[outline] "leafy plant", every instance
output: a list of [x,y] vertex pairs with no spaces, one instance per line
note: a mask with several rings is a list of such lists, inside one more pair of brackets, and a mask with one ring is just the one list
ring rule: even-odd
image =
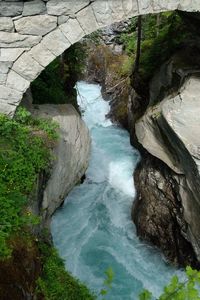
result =
[[76,98],[76,89],[74,88],[77,81],[81,76],[84,70],[85,64],[85,52],[84,47],[81,43],[76,43],[64,52],[61,56],[56,58],[53,62],[48,65],[38,77],[31,85],[31,89],[33,97],[33,102],[36,104],[43,104],[47,103],[56,104],[62,104],[69,103],[73,105],[78,110]]
[[[200,283],[200,272],[196,270],[194,270],[190,267],[186,267],[186,277],[187,277],[184,281],[180,281],[180,280],[176,275],[172,278],[170,283],[164,288],[164,292],[162,293],[158,299],[159,300],[200,300],[200,289],[199,291]],[[152,294],[147,290],[145,290],[140,294],[139,299],[142,300],[151,300],[153,299]]]
[[[45,134],[48,141],[56,137],[56,125],[48,121],[34,121],[31,117],[30,113],[23,108],[20,108],[16,114],[16,119],[11,119],[4,115],[0,115],[0,168],[1,170],[0,177],[0,255],[1,259],[5,258],[10,256],[12,251],[8,243],[11,236],[28,225],[38,224],[39,220],[37,217],[33,216],[31,212],[26,210],[26,206],[29,194],[32,190],[39,172],[47,168],[51,159],[50,151],[44,138]],[[43,135],[37,134],[42,126],[43,131]]]
[[114,277],[114,273],[111,267],[110,267],[105,271],[105,275],[106,277],[103,284],[104,286],[104,288],[100,291],[100,295],[103,296],[107,295],[110,288],[111,290],[112,286],[112,285]]
[[64,264],[62,260],[58,255],[56,250],[46,244],[42,243],[40,245],[40,250],[42,255],[43,265],[43,271],[41,277],[37,281],[37,290],[38,294],[44,295],[45,299],[52,300],[56,300],[60,299],[65,300],[92,300],[96,299],[96,296],[90,292],[84,284],[80,283],[78,279],[74,278],[70,273],[65,270]]

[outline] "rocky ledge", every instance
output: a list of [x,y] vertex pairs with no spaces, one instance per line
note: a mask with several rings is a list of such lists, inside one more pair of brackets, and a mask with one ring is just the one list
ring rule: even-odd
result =
[[135,177],[138,194],[133,209],[133,216],[139,235],[147,240],[152,242],[162,249],[168,258],[178,265],[196,264],[197,260],[200,261],[200,196],[200,140],[199,136],[200,126],[200,103],[199,99],[200,89],[200,78],[196,76],[190,76],[176,93],[169,94],[163,101],[149,107],[143,117],[139,119],[136,125],[136,135],[139,142],[147,151],[147,155],[136,171]]
[[44,219],[49,222],[51,216],[55,211],[63,202],[65,197],[76,184],[80,182],[88,166],[91,141],[90,140],[89,131],[80,116],[71,104],[55,105],[46,104],[42,105],[38,105],[34,110],[33,113],[35,117],[49,118],[59,124],[59,137],[57,145],[54,147],[53,154],[55,158],[50,173],[50,177],[46,185],[43,195],[42,203],[40,205],[42,209]]

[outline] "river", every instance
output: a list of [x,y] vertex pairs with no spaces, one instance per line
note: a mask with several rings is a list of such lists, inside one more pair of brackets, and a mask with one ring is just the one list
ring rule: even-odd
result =
[[102,288],[106,270],[111,267],[114,272],[114,278],[112,288],[104,299],[113,300],[136,300],[140,291],[144,288],[149,289],[156,297],[160,294],[163,287],[177,271],[165,263],[161,254],[154,248],[140,241],[136,235],[136,230],[131,218],[131,209],[135,193],[132,173],[139,159],[139,153],[130,145],[128,132],[112,123],[105,116],[109,111],[109,104],[102,99],[100,86],[83,82],[78,82],[77,87],[79,96],[77,101],[83,112],[83,118],[90,130],[92,141],[92,148],[90,162],[85,181],[82,185],[76,186],[67,197],[64,204],[55,214],[52,221],[52,232],[54,243],[65,262],[67,269],[74,275],[87,284],[92,290],[98,294]]

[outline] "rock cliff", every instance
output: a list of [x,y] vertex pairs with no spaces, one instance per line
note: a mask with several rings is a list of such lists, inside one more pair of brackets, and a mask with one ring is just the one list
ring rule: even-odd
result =
[[38,294],[37,289],[37,279],[42,276],[44,265],[43,253],[40,248],[41,242],[51,246],[51,236],[49,228],[52,215],[55,211],[62,203],[65,197],[76,184],[79,183],[86,170],[88,164],[90,148],[90,142],[89,131],[79,115],[71,104],[54,105],[46,104],[36,106],[33,110],[31,94],[29,90],[29,94],[25,97],[30,101],[26,105],[35,117],[49,118],[55,121],[59,124],[58,132],[59,136],[58,141],[53,144],[48,145],[52,150],[54,159],[47,175],[44,171],[39,174],[33,190],[29,198],[29,209],[36,215],[41,217],[41,222],[36,226],[31,227],[26,234],[16,234],[11,243],[13,251],[12,255],[10,259],[0,261],[0,299],[5,300],[45,299],[43,295]]
[[135,175],[136,187],[138,191],[138,195],[133,207],[133,219],[136,225],[138,233],[141,237],[153,243],[163,250],[164,254],[177,265],[184,265],[191,264],[197,266],[200,259],[200,224],[199,220],[200,206],[199,190],[200,178],[200,157],[199,153],[200,145],[199,133],[200,127],[200,105],[199,96],[200,92],[199,63],[195,57],[195,66],[191,66],[186,62],[180,66],[180,58],[178,63],[177,61],[179,55],[174,57],[162,66],[160,70],[152,80],[150,88],[150,103],[145,113],[136,123],[135,128],[135,132],[138,142],[143,149],[144,157],[138,167]]
[[43,194],[43,198],[41,206],[44,218],[48,220],[55,211],[62,203],[65,197],[74,186],[79,183],[88,166],[91,140],[90,140],[89,131],[80,116],[71,104],[55,105],[43,104],[45,105],[38,105],[33,113],[35,117],[49,118],[55,121],[59,124],[59,137],[58,144],[54,147],[53,154],[55,158],[50,173],[50,177],[47,183]]

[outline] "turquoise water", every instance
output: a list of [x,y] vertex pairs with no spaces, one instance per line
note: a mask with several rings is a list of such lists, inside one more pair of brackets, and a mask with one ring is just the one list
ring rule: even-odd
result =
[[61,256],[65,261],[67,269],[97,293],[102,289],[105,276],[104,271],[111,266],[115,275],[112,289],[105,298],[111,300],[133,300],[138,299],[138,293],[144,288],[149,289],[155,296],[159,295],[163,287],[169,280],[173,274],[178,272],[166,264],[158,251],[140,241],[136,235],[135,227],[131,219],[131,208],[135,193],[132,173],[139,159],[139,153],[130,146],[129,135],[126,131],[112,124],[105,116],[109,111],[109,104],[102,99],[99,85],[88,84],[80,81],[77,85],[79,95],[78,101],[83,113],[83,118],[89,127],[92,139],[92,148],[89,168],[86,174],[86,180],[82,185],[75,187],[66,199],[64,205],[54,215],[52,223],[52,233],[54,242]]

